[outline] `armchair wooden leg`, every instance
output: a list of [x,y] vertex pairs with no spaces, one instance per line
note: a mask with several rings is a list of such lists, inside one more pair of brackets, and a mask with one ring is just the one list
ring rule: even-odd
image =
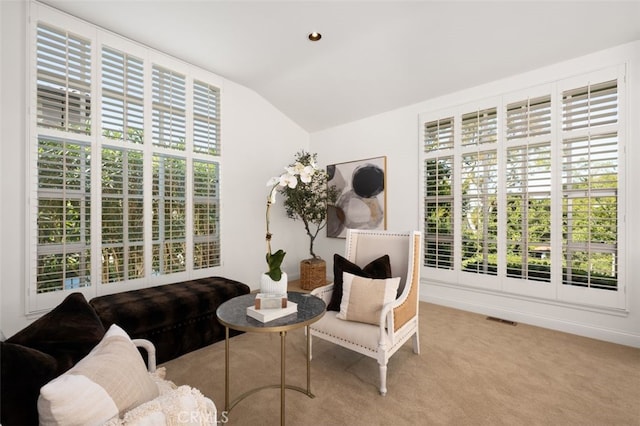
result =
[[386,364],[384,365],[380,364],[380,395],[385,396],[387,392],[386,384],[387,374],[387,368]]
[[419,354],[420,352],[419,334],[418,331],[416,331],[412,338],[413,347],[413,351],[415,354]]

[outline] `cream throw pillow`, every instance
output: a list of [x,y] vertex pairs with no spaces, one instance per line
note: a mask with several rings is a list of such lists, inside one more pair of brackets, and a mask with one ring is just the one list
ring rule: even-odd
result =
[[99,344],[84,358],[68,371],[41,388],[38,406],[40,425],[95,425],[102,424],[115,416],[121,415],[133,408],[157,397],[159,393],[158,388],[147,371],[142,357],[124,330],[114,324],[109,329]]
[[358,276],[345,272],[343,274],[343,295],[340,307],[340,312],[335,315],[340,319],[379,325],[382,307],[386,304],[394,301],[396,297],[396,293],[400,282],[400,277],[381,279],[371,279]]

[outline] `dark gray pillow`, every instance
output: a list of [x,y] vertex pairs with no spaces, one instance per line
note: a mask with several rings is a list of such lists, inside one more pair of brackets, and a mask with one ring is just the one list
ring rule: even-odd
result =
[[16,425],[38,425],[37,401],[41,387],[57,376],[57,362],[52,356],[34,349],[19,345],[6,342],[0,342],[0,368],[1,372],[0,381],[0,423],[5,426]]
[[367,278],[380,279],[392,278],[391,271],[390,260],[388,255],[384,255],[372,261],[362,268],[343,257],[334,253],[334,284],[332,296],[327,308],[328,311],[339,311],[343,293],[343,271],[351,274]]
[[102,323],[94,310],[89,304],[82,293],[77,292],[69,295],[55,308],[10,338],[6,342],[29,347],[53,356],[56,360],[58,365],[58,374],[62,374],[90,352],[96,344],[100,342],[105,333]]

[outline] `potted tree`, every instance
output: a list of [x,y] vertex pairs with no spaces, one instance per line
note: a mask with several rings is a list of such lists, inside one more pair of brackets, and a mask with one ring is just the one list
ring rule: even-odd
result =
[[338,190],[334,187],[328,188],[327,183],[328,177],[326,172],[317,167],[317,154],[302,151],[295,154],[294,162],[285,168],[285,172],[280,176],[271,178],[268,183],[271,189],[267,202],[267,213],[266,218],[267,232],[266,236],[267,246],[267,261],[269,268],[269,272],[265,274],[273,280],[278,281],[284,273],[280,269],[285,253],[281,250],[272,253],[270,244],[272,235],[269,230],[269,213],[271,205],[275,202],[276,191],[283,195],[286,213],[289,218],[302,221],[309,240],[309,253],[311,257],[300,262],[300,280],[302,289],[312,289],[326,283],[326,262],[317,255],[314,250],[314,242],[320,231],[325,228],[327,216],[327,204],[336,202],[338,195]]
[[310,258],[302,260],[300,264],[300,284],[303,289],[312,289],[326,283],[326,262],[314,252],[314,242],[320,231],[326,227],[327,211],[327,204],[336,202],[338,195],[338,190],[334,187],[328,188],[327,183],[328,177],[326,172],[317,167],[317,153],[312,154],[304,151],[296,153],[294,161],[287,169],[293,174],[301,177],[295,185],[283,185],[278,188],[284,198],[284,206],[288,217],[295,220],[301,220],[309,240],[309,250]]

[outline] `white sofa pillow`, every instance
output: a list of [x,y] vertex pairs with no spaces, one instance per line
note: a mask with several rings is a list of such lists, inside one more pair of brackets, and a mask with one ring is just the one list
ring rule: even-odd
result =
[[340,306],[340,312],[335,315],[338,319],[361,322],[376,325],[380,325],[380,316],[383,305],[395,301],[397,291],[401,278],[399,277],[383,279],[376,279],[366,278],[343,272],[343,294]]
[[67,372],[51,381],[41,388],[38,404],[40,425],[95,425],[102,424],[115,416],[121,415],[135,407],[155,398],[159,395],[158,387],[152,379],[146,368],[142,357],[124,330],[114,324],[109,329],[101,341],[90,353]]

